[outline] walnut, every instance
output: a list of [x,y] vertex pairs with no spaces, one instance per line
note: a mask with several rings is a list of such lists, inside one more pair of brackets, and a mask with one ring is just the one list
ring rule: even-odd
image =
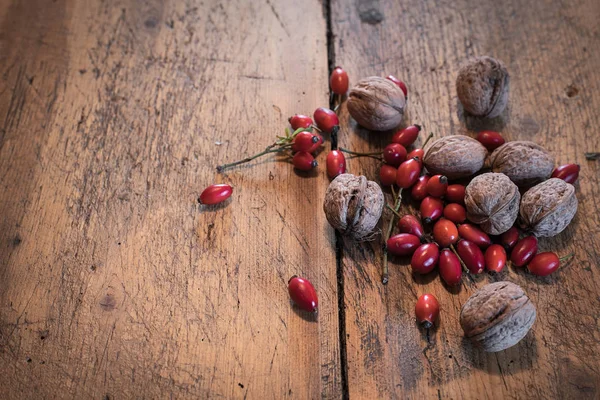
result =
[[533,187],[524,193],[521,201],[520,210],[520,223],[521,227],[539,237],[549,237],[554,236],[563,231],[572,220],[577,210],[578,204],[573,185],[557,178],[552,178]]
[[499,116],[505,108],[508,102],[509,75],[507,70],[503,63],[498,60],[487,56],[483,56],[470,60],[460,68],[456,83],[458,97],[462,104],[465,110],[475,116],[491,118]]
[[482,168],[487,154],[486,148],[478,141],[470,137],[462,135],[452,135],[443,137],[433,142],[425,151],[423,162],[427,169],[432,174],[439,174],[444,175],[450,179],[455,179],[469,176],[474,174]]
[[384,131],[394,129],[400,125],[403,115],[406,102],[404,93],[396,84],[387,79],[379,77],[368,77],[358,82],[356,86],[350,90],[347,102],[347,107],[350,114],[358,123],[369,130],[378,131]]
[[519,213],[519,207],[520,195],[518,187],[504,174],[496,173],[486,173],[473,178],[467,186],[465,192],[465,203],[467,211],[467,218],[474,223],[479,224],[481,229],[489,234],[498,235],[503,233],[512,227]]
[[332,226],[343,234],[358,240],[368,240],[373,236],[372,232],[381,217],[384,204],[384,197],[381,189],[377,183],[368,180],[363,176],[357,176],[345,173],[338,176],[331,182],[325,194],[324,209],[327,219]]
[[460,316],[460,323],[465,336],[488,352],[497,352],[513,346],[519,342],[527,333],[536,319],[536,308],[521,288],[515,284],[507,281],[488,284],[471,296],[462,308]]
[[515,183],[519,186],[530,186],[550,177],[554,167],[554,162],[552,156],[542,147],[530,141],[511,141],[497,148],[490,156],[488,162],[492,171],[505,174]]

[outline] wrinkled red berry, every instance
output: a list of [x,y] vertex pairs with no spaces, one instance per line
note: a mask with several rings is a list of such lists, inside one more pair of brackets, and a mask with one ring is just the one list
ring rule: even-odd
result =
[[384,161],[388,164],[397,167],[406,160],[406,156],[407,152],[405,148],[400,144],[395,143],[391,143],[384,148],[383,155]]
[[439,248],[436,243],[421,244],[415,251],[411,259],[411,265],[413,272],[420,274],[425,274],[430,272],[434,269],[438,262],[439,256]]
[[483,272],[485,264],[484,255],[480,248],[474,243],[467,240],[459,240],[457,247],[457,251],[460,257],[463,261],[466,266],[471,273],[478,274]]
[[420,239],[416,236],[411,234],[405,233],[401,233],[391,237],[387,242],[387,249],[389,253],[400,256],[412,255],[417,248],[421,245]]
[[289,294],[294,303],[300,308],[306,311],[312,312],[316,312],[318,307],[318,300],[316,291],[310,281],[295,275],[290,278],[288,282],[288,288]]
[[445,198],[448,202],[457,203],[464,205],[465,190],[465,186],[460,184],[453,184],[448,186],[446,191]]
[[390,186],[396,183],[397,173],[397,168],[386,164],[383,164],[380,169],[379,175],[380,179],[380,183],[384,186]]
[[515,246],[519,239],[519,232],[517,228],[513,226],[509,230],[505,232],[501,235],[500,240],[502,244],[506,250],[510,250]]
[[333,110],[321,107],[315,110],[314,114],[314,118],[318,128],[324,132],[331,133],[335,130],[339,129],[339,121],[338,117]]
[[404,233],[408,233],[416,236],[420,239],[422,239],[424,235],[424,231],[422,226],[419,220],[416,216],[408,214],[404,216],[399,220],[398,225],[400,232]]
[[428,175],[424,175],[419,177],[416,183],[412,186],[411,191],[411,197],[416,201],[422,201],[428,195],[427,190],[427,183],[431,177]]
[[330,179],[334,179],[337,176],[346,172],[346,162],[344,154],[338,150],[333,150],[328,153],[326,162],[327,170],[327,174]]
[[439,269],[439,274],[442,279],[447,285],[452,286],[460,284],[462,277],[462,268],[460,262],[458,258],[451,250],[447,249],[443,249],[440,253],[438,265]]
[[433,227],[433,236],[436,243],[441,247],[448,247],[452,244],[456,243],[459,237],[457,228],[454,222],[442,218],[435,223]]
[[539,276],[546,276],[551,274],[559,268],[560,264],[560,259],[555,253],[551,252],[543,252],[539,253],[532,258],[527,267],[530,273]]
[[401,81],[397,78],[392,75],[390,75],[385,78],[395,83],[403,92],[405,96],[406,98],[407,96],[407,88],[404,82]]
[[465,208],[461,205],[457,203],[450,203],[445,206],[443,212],[443,216],[449,220],[455,223],[463,223],[466,219],[466,212]]
[[420,296],[416,304],[415,309],[415,313],[418,323],[422,326],[427,329],[432,327],[435,323],[439,315],[439,304],[437,299],[431,294],[425,294]]
[[341,68],[342,67],[336,66],[332,72],[330,78],[330,87],[332,92],[336,94],[341,95],[345,94],[348,91],[349,83],[348,73]]
[[420,162],[416,159],[408,159],[402,163],[398,169],[396,176],[396,184],[401,188],[405,189],[411,187],[417,180],[421,172],[421,166]]
[[496,272],[501,272],[506,264],[507,256],[505,249],[501,245],[497,244],[493,244],[488,247],[484,255],[486,270]]
[[492,151],[499,147],[505,143],[505,139],[497,132],[491,131],[482,131],[478,133],[478,134],[476,139],[485,147],[490,151]]
[[202,191],[202,192],[198,199],[199,203],[206,205],[212,205],[217,204],[224,201],[230,197],[232,193],[233,189],[230,185],[226,184],[213,184]]
[[566,164],[555,168],[555,169],[550,177],[561,179],[568,183],[573,184],[578,178],[580,170],[580,166],[577,164]]
[[428,196],[421,202],[420,207],[421,218],[423,219],[425,223],[429,223],[436,220],[440,218],[443,212],[443,202],[438,198]]
[[429,180],[427,184],[427,190],[429,195],[435,197],[443,197],[446,192],[448,185],[448,180],[446,176],[440,175],[433,175]]
[[292,151],[296,152],[301,151],[310,152],[314,145],[319,143],[319,137],[310,132],[305,131],[297,134],[294,138],[292,144]]
[[411,145],[415,142],[421,129],[421,125],[412,125],[402,129],[394,134],[392,138],[392,143],[396,143],[400,144],[406,148]]
[[317,162],[311,154],[307,152],[297,152],[293,157],[292,162],[295,168],[302,171],[309,171],[317,166],[318,164]]
[[294,131],[300,128],[309,128],[313,123],[313,121],[309,116],[298,114],[295,115],[289,118],[289,122],[291,126]]
[[468,224],[461,224],[458,228],[459,233],[460,237],[464,239],[474,243],[478,246],[482,248],[486,248],[491,244],[491,240],[489,236],[479,228],[474,225],[466,223]]
[[523,266],[530,262],[536,254],[538,249],[538,243],[537,239],[533,236],[529,236],[522,239],[518,241],[514,247],[511,252],[511,261],[514,266],[519,267]]

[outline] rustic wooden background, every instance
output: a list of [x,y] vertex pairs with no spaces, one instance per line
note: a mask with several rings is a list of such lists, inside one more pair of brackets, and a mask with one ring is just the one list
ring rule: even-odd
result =
[[[2,0],[0,10],[0,379],[0,398],[300,398],[598,398],[600,394],[600,161],[585,161],[584,151],[600,150],[600,3],[596,0],[421,1],[417,0],[234,1],[152,0]],[[215,165],[262,149],[283,131],[288,116],[328,105],[328,69],[342,64],[354,82],[362,76],[394,74],[407,81],[410,93],[406,123],[418,123],[438,136],[494,128],[510,139],[531,139],[549,148],[559,163],[578,162],[582,168],[577,190],[581,206],[572,225],[558,237],[541,241],[542,249],[575,254],[575,260],[551,278],[539,279],[511,269],[503,277],[523,286],[539,309],[534,329],[518,346],[497,354],[482,354],[462,339],[457,319],[461,305],[476,288],[491,280],[487,275],[451,294],[435,275],[413,279],[405,259],[392,259],[390,284],[380,284],[380,250],[377,243],[337,242],[320,209],[328,181],[322,167],[310,174],[295,173],[285,158],[269,157],[219,176]],[[487,54],[505,61],[511,74],[510,107],[501,118],[484,122],[464,116],[453,89],[458,66],[466,57]],[[293,273],[308,277],[319,291],[320,309],[317,319],[290,306],[286,284]],[[428,340],[413,322],[415,297],[424,292],[435,293],[442,305],[441,321]],[[342,106],[340,145],[358,150],[381,150],[391,135],[371,135],[354,125]],[[205,209],[195,201],[202,188],[217,181],[235,186],[233,198],[223,206]],[[351,158],[348,171],[377,177],[377,161]]]

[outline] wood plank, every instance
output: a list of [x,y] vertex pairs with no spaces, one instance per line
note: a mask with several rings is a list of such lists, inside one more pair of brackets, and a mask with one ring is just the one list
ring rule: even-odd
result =
[[[600,246],[598,200],[600,193],[600,164],[584,159],[584,151],[600,150],[599,124],[600,54],[593,50],[600,47],[600,2],[587,0],[565,3],[541,0],[529,1],[421,1],[361,0],[357,2],[332,1],[332,22],[335,39],[335,63],[347,69],[353,82],[364,76],[393,74],[407,81],[409,89],[408,111],[404,123],[419,123],[437,136],[464,133],[472,135],[484,128],[500,129],[507,138],[534,140],[552,151],[558,163],[577,162],[582,166],[577,192],[580,204],[577,216],[567,230],[555,238],[541,240],[540,248],[566,254],[575,251],[575,260],[551,278],[537,279],[511,268],[504,277],[524,287],[538,308],[538,318],[531,333],[518,346],[496,354],[482,353],[463,340],[458,318],[461,306],[473,291],[493,279],[485,275],[472,287],[466,285],[457,293],[449,293],[435,275],[413,279],[406,259],[394,260],[388,286],[380,284],[380,243],[357,244],[345,242],[343,259],[349,390],[351,398],[597,398],[600,393],[599,339],[600,279]],[[491,55],[505,61],[512,76],[509,109],[505,117],[485,123],[463,116],[456,96],[455,81],[459,64],[472,55]],[[441,322],[428,341],[414,321],[414,306],[417,296],[430,291],[441,301]],[[346,112],[339,145],[359,151],[373,151],[389,144],[390,134],[370,134],[355,127]],[[377,161],[369,159],[349,160],[350,171],[377,178]]]
[[[289,115],[308,112],[327,102],[326,23],[320,2],[250,2],[130,0],[100,1],[61,0],[24,2],[4,0],[0,9],[1,26],[0,99],[0,281],[0,398],[281,398],[339,398],[341,389],[334,237],[319,209],[328,182],[322,171],[306,177],[295,173],[288,162],[276,162],[274,157],[217,176],[215,165],[260,150],[282,133]],[[314,283],[321,297],[317,320],[290,306],[286,281],[294,274],[304,275]],[[230,182],[235,188],[231,201],[224,206],[204,210],[196,201],[200,189],[214,182]]]

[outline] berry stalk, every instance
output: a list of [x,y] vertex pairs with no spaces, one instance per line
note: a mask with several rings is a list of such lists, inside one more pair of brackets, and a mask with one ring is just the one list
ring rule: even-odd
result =
[[392,185],[392,191],[395,202],[393,209],[392,208],[393,213],[391,217],[386,235],[383,241],[384,248],[383,249],[383,264],[382,283],[387,284],[389,279],[388,264],[388,257],[387,242],[391,235],[392,229],[393,229],[395,216],[398,215],[398,211],[400,207],[402,196],[401,197],[402,189],[396,194]]

